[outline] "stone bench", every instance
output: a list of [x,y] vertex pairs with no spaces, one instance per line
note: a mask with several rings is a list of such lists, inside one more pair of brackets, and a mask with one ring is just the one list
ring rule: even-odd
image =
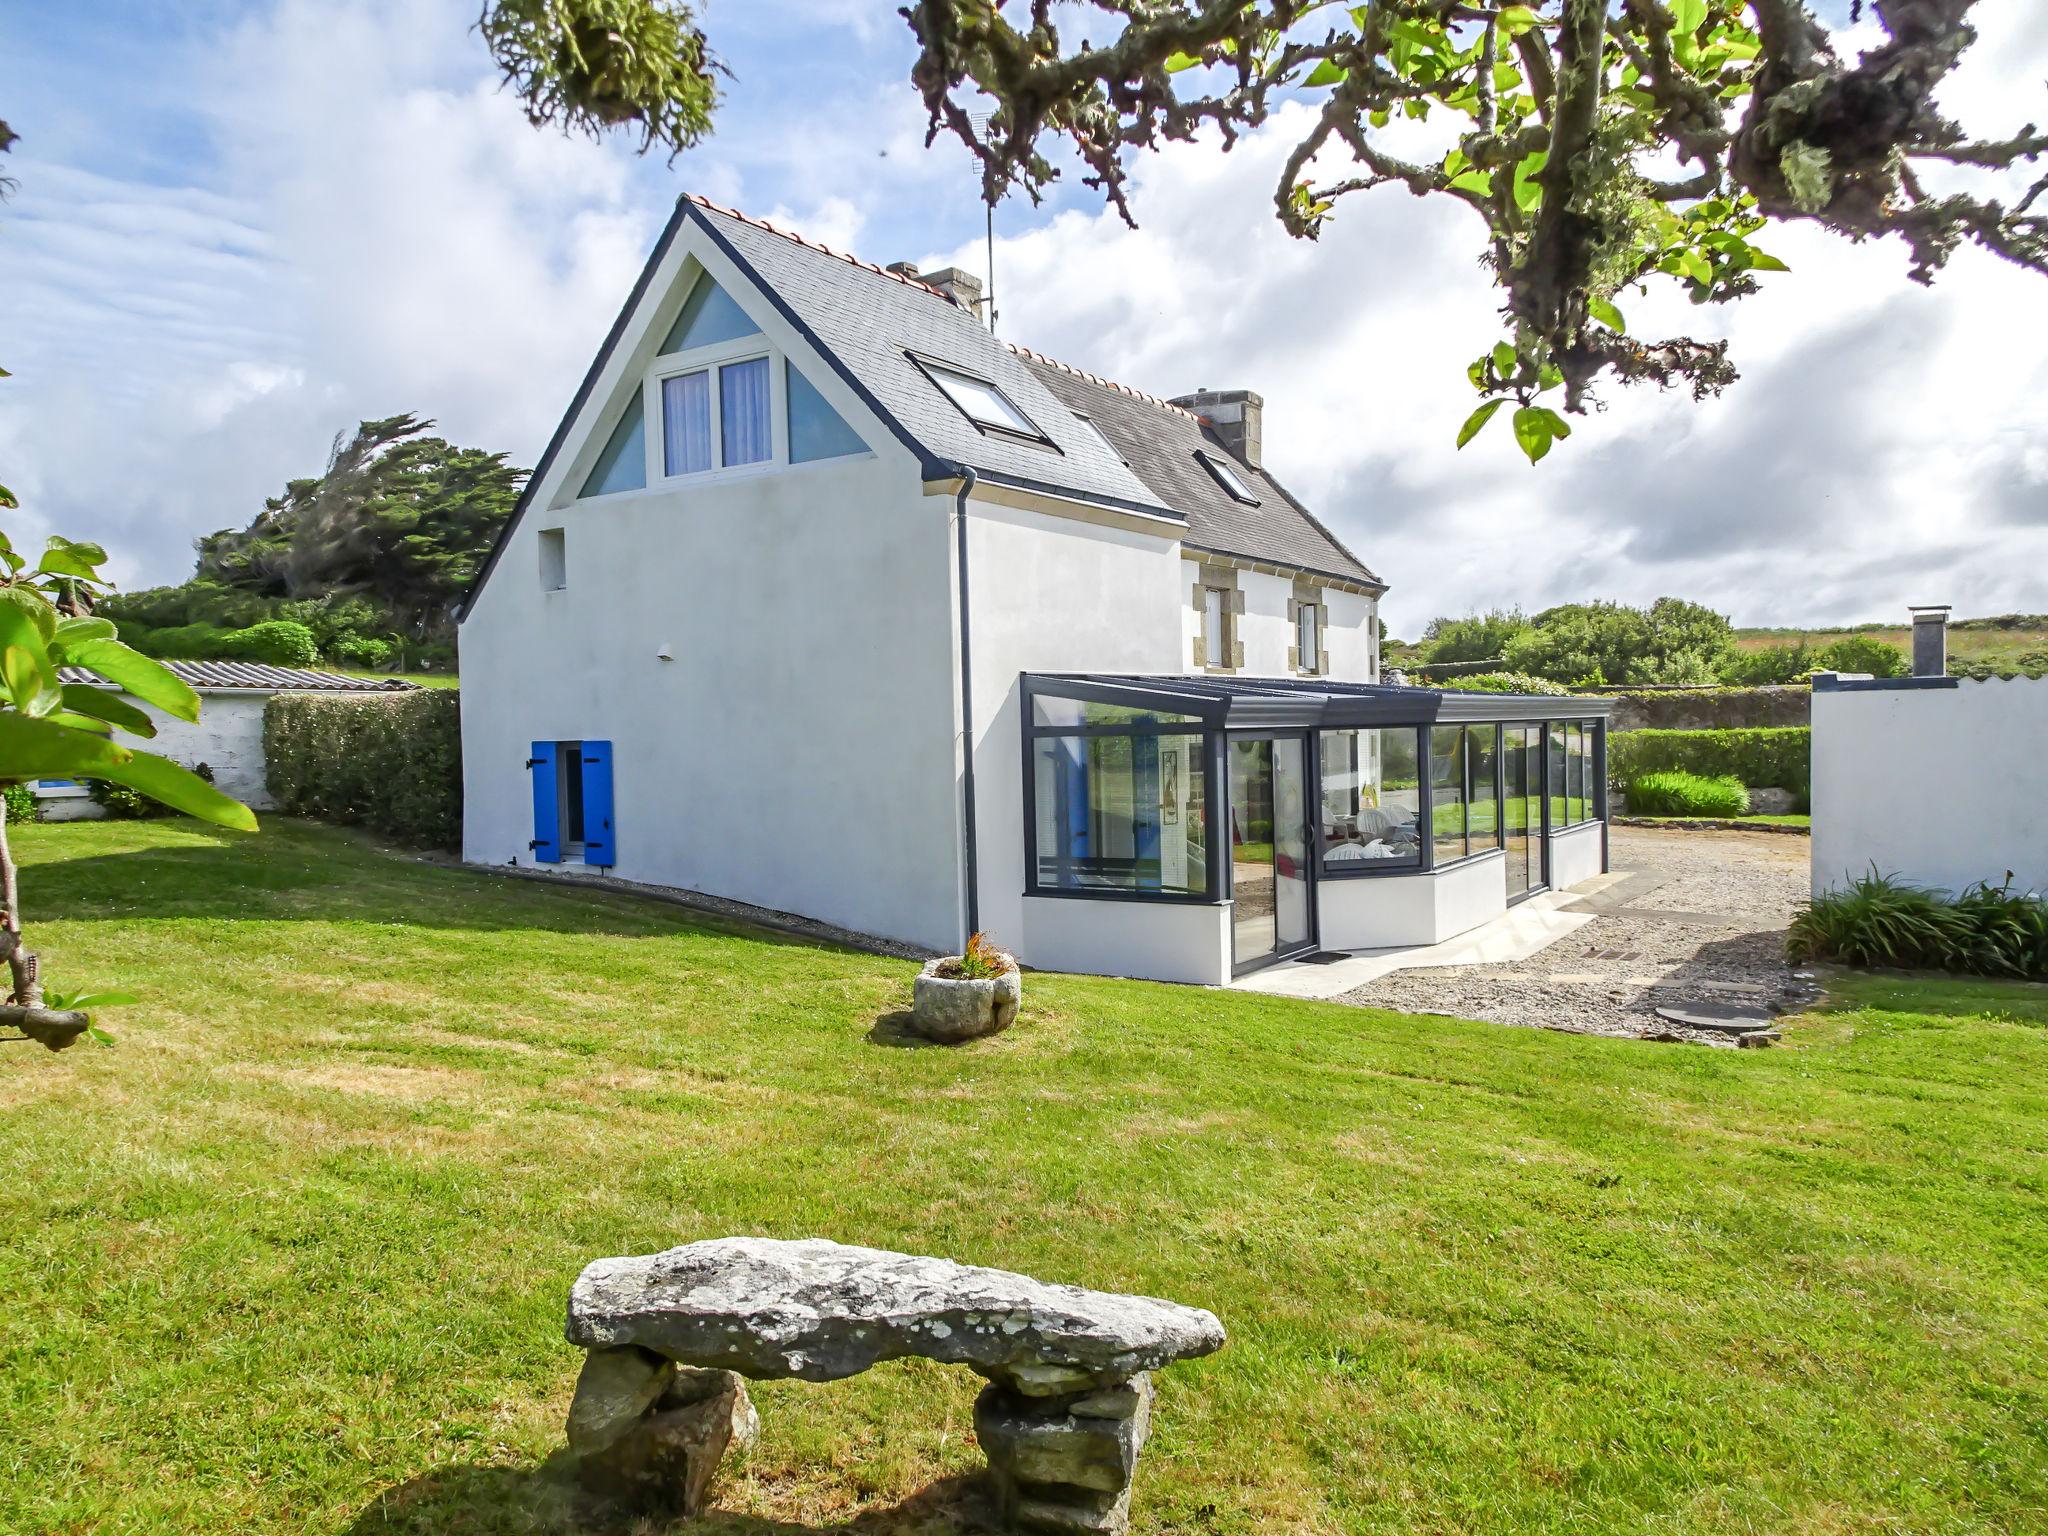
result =
[[1172,1302],[1048,1283],[1015,1273],[827,1241],[726,1238],[690,1244],[650,1256],[599,1260],[586,1267],[571,1291],[566,1337],[588,1350],[566,1430],[585,1486],[635,1505],[694,1515],[728,1446],[751,1441],[758,1423],[740,1378],[830,1381],[857,1374],[887,1359],[912,1356],[968,1366],[989,1380],[976,1402],[975,1423],[1004,1518],[1017,1528],[1072,1536],[1125,1530],[1136,1458],[1149,1433],[1153,1369],[1220,1349],[1226,1336],[1214,1314]]

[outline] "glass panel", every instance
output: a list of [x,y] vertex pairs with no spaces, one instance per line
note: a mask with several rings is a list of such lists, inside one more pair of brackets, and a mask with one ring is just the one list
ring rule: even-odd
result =
[[1320,742],[1321,776],[1321,843],[1326,866],[1333,870],[1411,865],[1420,863],[1418,733],[1413,727],[1322,732]]
[[1225,594],[1220,588],[1204,588],[1205,665],[1220,668],[1225,665],[1226,620],[1225,615]]
[[662,344],[661,353],[665,355],[760,334],[759,328],[709,275],[701,277]]
[[1271,743],[1274,779],[1273,860],[1276,946],[1281,952],[1299,948],[1309,941],[1311,934],[1309,851],[1307,832],[1307,744],[1299,737],[1282,737]]
[[1585,773],[1586,789],[1584,811],[1585,820],[1597,820],[1600,815],[1601,795],[1604,787],[1600,781],[1596,751],[1596,745],[1601,727],[1598,721],[1583,722],[1584,733]]
[[1582,723],[1569,721],[1565,727],[1567,746],[1567,791],[1566,818],[1569,825],[1585,820],[1584,803],[1584,773],[1585,761]]
[[1065,728],[1088,726],[1169,724],[1174,725],[1200,725],[1197,717],[1186,714],[1163,712],[1152,708],[1037,695],[1033,699],[1033,722],[1035,726]]
[[646,458],[644,442],[644,411],[641,396],[637,388],[627,401],[615,426],[580,493],[584,498],[644,488],[646,483]]
[[1497,796],[1499,785],[1499,759],[1497,729],[1492,726],[1467,727],[1470,768],[1470,790],[1468,853],[1475,853],[1503,845]]
[[1274,815],[1273,744],[1269,739],[1233,739],[1228,742],[1230,844],[1235,959],[1239,965],[1273,952],[1277,944]]
[[1553,829],[1561,828],[1568,824],[1567,805],[1567,741],[1565,724],[1553,721],[1547,728],[1547,759],[1551,802],[1550,821]]
[[1206,820],[1200,736],[1122,736],[1039,738],[1033,742],[1033,794],[1036,884],[1053,889],[1093,889],[1199,895],[1207,893]]
[[772,454],[772,435],[768,359],[760,358],[722,366],[719,370],[722,464],[727,467],[768,461]]
[[866,444],[794,365],[785,359],[789,422],[789,457],[792,464],[866,452]]
[[1197,455],[1233,498],[1248,504],[1257,505],[1257,498],[1233,466],[1222,459],[1209,453],[1198,451]]
[[1075,418],[1102,447],[1121,462],[1128,462],[1102,431],[1097,423],[1087,416],[1075,412]]
[[1038,436],[1038,430],[993,384],[935,365],[927,364],[928,371],[938,385],[969,418],[980,423]]
[[1528,756],[1523,746],[1523,730],[1519,727],[1506,727],[1503,733],[1503,748],[1500,764],[1503,795],[1503,835],[1506,852],[1506,890],[1510,898],[1526,893],[1531,885],[1528,869],[1529,840],[1527,815],[1528,799],[1527,767]]
[[712,467],[711,446],[709,372],[700,371],[662,380],[662,400],[664,443],[664,474],[675,475],[705,471]]
[[1465,801],[1464,730],[1459,727],[1436,727],[1431,730],[1429,747],[1432,803],[1432,842],[1434,862],[1442,865],[1465,855]]

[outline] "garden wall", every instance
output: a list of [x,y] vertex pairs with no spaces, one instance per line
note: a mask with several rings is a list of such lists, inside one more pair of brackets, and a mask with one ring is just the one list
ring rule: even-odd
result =
[[396,839],[422,846],[459,848],[462,828],[462,784],[459,692],[453,688],[368,696],[277,694],[265,711],[264,744],[270,793],[281,811],[367,827]]
[[1817,687],[1814,695],[1812,888],[1817,895],[1871,871],[1957,892],[1980,880],[1998,884],[2011,875],[2014,890],[2048,889],[2048,818],[2041,811],[2043,764],[2048,762],[2048,679],[1907,679],[1842,681]]

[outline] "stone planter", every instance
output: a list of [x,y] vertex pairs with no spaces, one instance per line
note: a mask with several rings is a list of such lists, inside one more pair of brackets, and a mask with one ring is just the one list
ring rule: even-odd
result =
[[957,963],[959,957],[944,957],[927,962],[915,981],[911,1028],[920,1036],[939,1043],[955,1043],[999,1032],[1015,1020],[1021,1000],[1021,976],[1013,958],[1007,970],[994,978],[954,978],[938,974],[941,969]]

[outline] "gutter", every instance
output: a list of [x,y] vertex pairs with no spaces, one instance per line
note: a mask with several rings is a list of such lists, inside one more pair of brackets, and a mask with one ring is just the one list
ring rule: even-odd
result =
[[964,829],[963,858],[966,887],[965,913],[967,938],[979,931],[978,904],[978,864],[972,700],[970,587],[967,518],[967,501],[979,479],[973,466],[958,465],[961,481],[956,494],[955,526],[958,593],[958,633],[960,664],[960,705],[963,773],[962,786]]

